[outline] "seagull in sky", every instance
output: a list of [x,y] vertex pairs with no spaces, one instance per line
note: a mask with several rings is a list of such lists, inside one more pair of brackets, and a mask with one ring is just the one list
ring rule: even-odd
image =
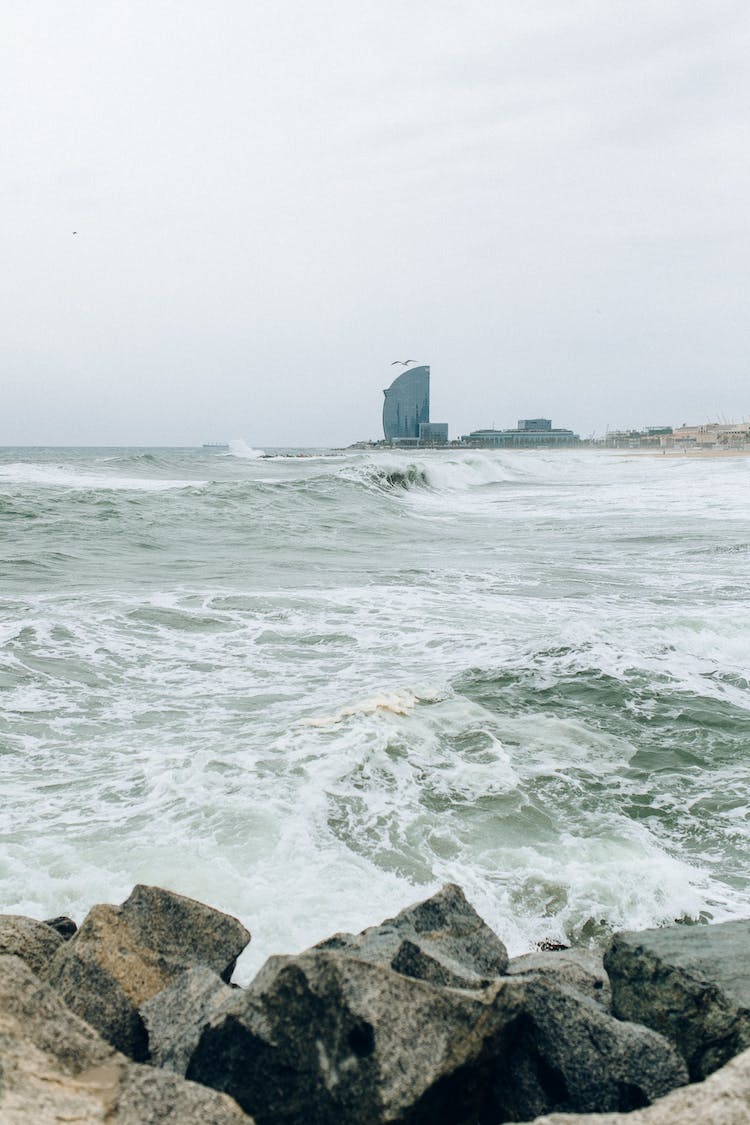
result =
[[416,361],[410,359],[406,361],[393,361],[390,366],[399,365],[405,367],[412,363]]

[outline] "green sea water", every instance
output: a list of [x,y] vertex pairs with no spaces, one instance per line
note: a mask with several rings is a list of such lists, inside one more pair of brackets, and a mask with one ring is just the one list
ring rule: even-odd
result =
[[162,884],[238,915],[254,933],[241,970],[247,977],[269,953],[298,950],[332,932],[370,925],[447,881],[456,881],[515,953],[543,939],[602,942],[611,929],[750,916],[748,852],[750,791],[750,460],[640,457],[594,452],[329,452],[259,456],[240,443],[228,450],[0,449],[0,911],[82,916],[95,901],[122,901],[136,881]]

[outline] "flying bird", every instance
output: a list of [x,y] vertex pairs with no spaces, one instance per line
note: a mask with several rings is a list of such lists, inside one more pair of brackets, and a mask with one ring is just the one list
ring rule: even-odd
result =
[[416,361],[410,359],[406,361],[393,361],[390,366],[399,365],[405,367],[412,363]]

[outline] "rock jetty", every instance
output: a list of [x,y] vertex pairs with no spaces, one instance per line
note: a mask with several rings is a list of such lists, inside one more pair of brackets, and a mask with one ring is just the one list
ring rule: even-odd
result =
[[358,935],[338,933],[299,955],[271,957],[246,989],[230,984],[234,965],[251,936],[235,918],[159,887],[136,886],[124,904],[94,906],[78,930],[66,916],[44,921],[0,914],[0,1122],[113,1122],[117,1125],[253,1123],[257,1125],[489,1125],[534,1121],[538,1125],[667,1125],[699,1122],[734,1125],[750,1122],[750,921],[616,934],[603,957],[583,948],[541,951],[509,960],[506,948],[454,884]]

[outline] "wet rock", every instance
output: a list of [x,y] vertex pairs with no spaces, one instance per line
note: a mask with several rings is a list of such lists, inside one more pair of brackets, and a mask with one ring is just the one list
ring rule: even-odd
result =
[[75,934],[77,930],[77,925],[74,920],[66,916],[57,916],[54,918],[45,920],[44,924],[50,927],[58,933],[66,941]]
[[204,966],[185,971],[168,987],[144,1003],[139,1011],[147,1029],[150,1061],[155,1065],[184,1076],[191,1056],[195,1049],[202,1032],[209,1022],[235,994],[235,990],[224,983],[216,973]]
[[611,1010],[611,991],[608,977],[603,965],[603,956],[597,951],[578,948],[561,947],[559,951],[527,953],[510,960],[507,971],[508,975],[531,975],[546,979],[572,989],[596,1003],[606,1011]]
[[226,980],[231,976],[237,957],[251,937],[238,920],[190,899],[159,888],[138,885],[122,906],[99,905],[93,908],[74,937],[62,944],[47,970],[46,977],[73,1011],[95,1027],[112,1045],[139,1062],[148,1058],[148,1036],[138,1008],[191,966],[206,965]]
[[700,1080],[750,1045],[750,969],[747,962],[750,945],[750,924],[749,920],[705,926],[677,926],[634,933],[625,932],[615,935],[605,955],[604,963],[611,980],[614,1012],[619,1018],[633,1020],[655,1029],[672,1041],[686,1060],[693,1080]]
[[41,981],[18,957],[0,956],[0,1044],[2,1059],[2,1078],[0,1082],[0,1121],[5,1125],[58,1125],[63,1121],[74,1121],[80,1125],[158,1125],[253,1125],[230,1098],[167,1074],[129,1062],[68,1009],[52,988]]
[[341,1125],[386,1125],[451,1125],[477,1120],[492,1122],[519,1120],[553,1109],[618,1109],[644,1105],[686,1080],[686,1068],[669,1044],[653,1032],[618,1022],[581,996],[534,977],[506,977],[483,991],[450,989],[424,982],[342,952],[318,950],[293,958],[271,958],[246,991],[234,995],[204,1029],[188,1066],[188,1077],[229,1093],[262,1125]]
[[355,935],[340,933],[318,944],[315,949],[340,951],[371,963],[385,965],[407,976],[445,986],[460,988],[482,988],[504,974],[508,964],[507,950],[502,942],[486,924],[466,899],[460,887],[449,883],[432,897],[404,910],[395,917]]
[[626,1114],[552,1114],[536,1118],[532,1125],[746,1125],[750,1120],[750,1049],[735,1058],[704,1081],[677,1089],[647,1108]]
[[35,973],[41,973],[54,956],[62,942],[61,936],[44,923],[24,916],[16,915],[0,915],[0,955],[13,955],[21,957]]

